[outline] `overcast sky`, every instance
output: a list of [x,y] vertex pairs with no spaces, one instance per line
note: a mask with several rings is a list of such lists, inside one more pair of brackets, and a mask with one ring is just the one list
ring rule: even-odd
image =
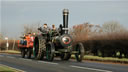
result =
[[127,28],[128,28],[128,2],[127,0],[121,1],[123,0],[114,1],[116,0],[110,1],[104,1],[106,0],[100,1],[93,0],[89,1],[77,1],[79,0],[71,1],[50,1],[39,1],[41,0],[35,1],[30,0],[26,1],[16,1],[4,0],[6,1],[1,1],[1,9],[0,13],[1,13],[0,29],[2,33],[6,33],[7,36],[12,37],[18,37],[21,33],[23,29],[23,25],[26,24],[30,24],[30,25],[35,23],[39,23],[39,20],[41,24],[46,23],[49,25],[52,24],[58,25],[57,26],[63,22],[62,15],[62,11],[64,8],[68,8],[70,12],[69,17],[69,27],[72,27],[73,25],[80,24],[85,22],[89,22],[94,24],[98,24],[102,25],[103,23],[108,21],[112,21],[112,20],[120,22],[120,24],[121,24]]

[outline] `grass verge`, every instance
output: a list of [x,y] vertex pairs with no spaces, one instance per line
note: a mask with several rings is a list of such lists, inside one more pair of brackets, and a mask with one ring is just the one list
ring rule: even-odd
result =
[[[119,63],[128,64],[128,59],[127,58],[123,58],[119,59],[120,58],[107,57],[101,57],[88,55],[85,55],[84,58],[84,60],[97,61],[104,62],[108,62]],[[72,58],[75,59],[75,55],[72,55]]]
[[0,53],[6,53],[15,54],[19,54],[20,52],[21,51],[9,50],[2,50],[4,51],[0,51]]
[[0,64],[0,72],[25,72],[20,70],[19,70],[5,65]]

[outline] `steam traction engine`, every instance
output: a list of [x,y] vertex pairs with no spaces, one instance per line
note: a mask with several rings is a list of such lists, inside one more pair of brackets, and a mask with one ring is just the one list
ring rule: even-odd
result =
[[43,34],[42,32],[40,35],[36,36],[34,42],[34,46],[33,51],[35,59],[44,59],[44,56],[46,56],[46,59],[49,61],[53,61],[53,60],[55,56],[59,56],[61,59],[62,60],[68,60],[70,59],[72,54],[75,54],[76,60],[79,62],[81,62],[84,56],[84,47],[82,43],[79,43],[74,46],[72,46],[72,41],[73,43],[72,37],[71,37],[69,33],[68,35],[68,17],[69,11],[68,9],[64,9],[63,12],[63,25],[60,25],[59,32],[55,35],[52,34],[51,36],[49,32],[46,38]]

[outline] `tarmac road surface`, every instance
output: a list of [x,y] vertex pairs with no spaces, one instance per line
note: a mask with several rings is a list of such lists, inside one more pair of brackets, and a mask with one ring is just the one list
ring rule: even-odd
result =
[[82,62],[77,62],[74,60],[65,61],[61,61],[60,58],[55,58],[53,62],[44,61],[40,60],[36,60],[32,59],[21,58],[21,56],[17,54],[8,54],[0,53],[0,64],[6,65],[11,67],[15,67],[14,68],[22,70],[26,72],[128,72],[128,66],[124,65],[116,64],[106,64],[102,63],[90,62],[86,61]]

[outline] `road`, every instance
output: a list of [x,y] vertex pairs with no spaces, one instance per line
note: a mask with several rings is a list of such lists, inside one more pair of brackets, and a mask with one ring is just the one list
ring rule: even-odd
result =
[[86,61],[82,62],[77,62],[74,60],[65,61],[61,61],[59,58],[55,58],[53,62],[44,61],[40,60],[28,59],[21,58],[20,55],[16,54],[6,54],[0,53],[0,64],[2,64],[22,70],[26,72],[128,72],[128,66],[124,65],[116,64],[106,64],[102,63],[90,62]]

